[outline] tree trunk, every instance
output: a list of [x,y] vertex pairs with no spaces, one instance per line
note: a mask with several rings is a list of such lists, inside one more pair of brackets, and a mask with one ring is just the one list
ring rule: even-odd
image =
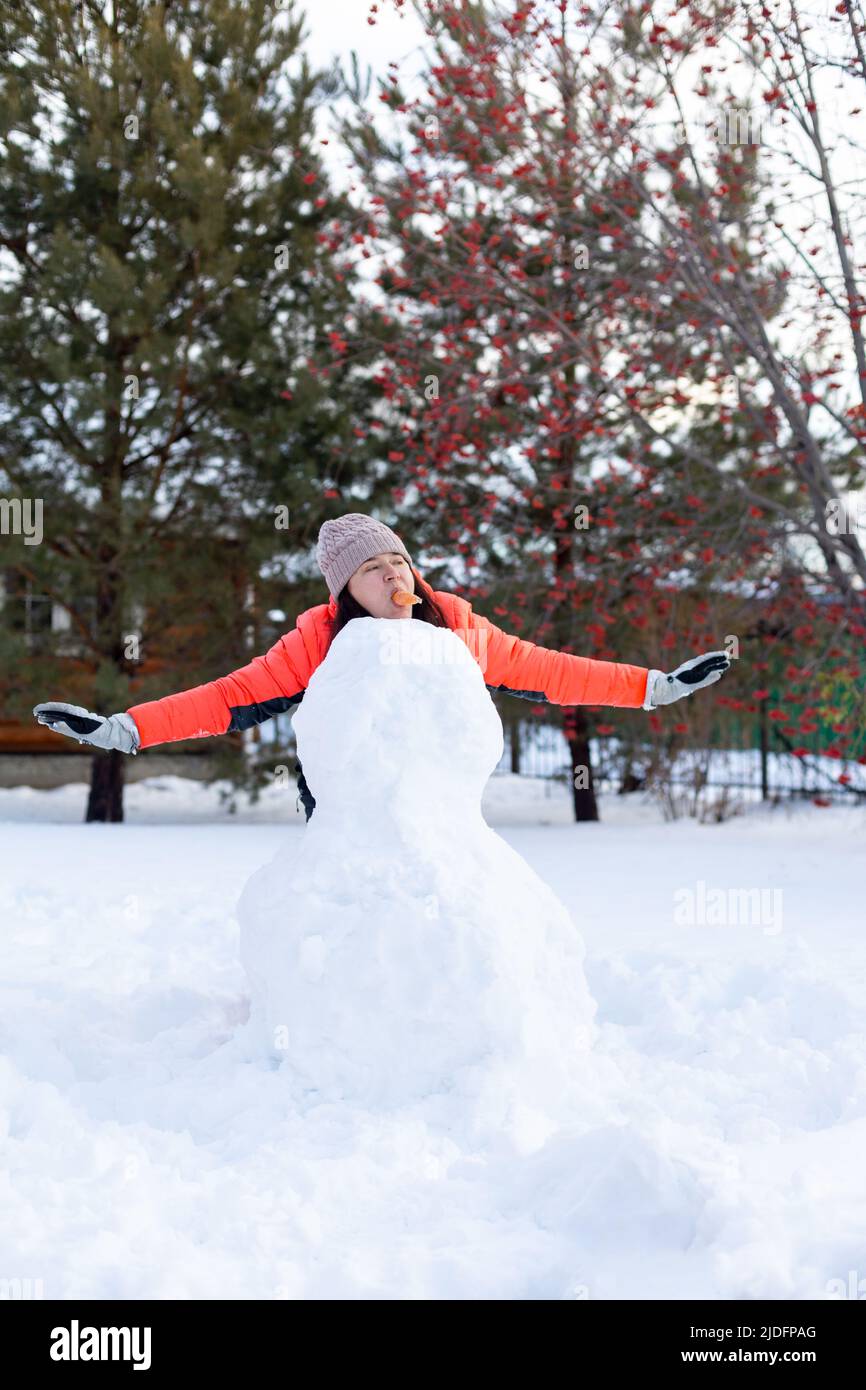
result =
[[91,782],[85,822],[98,821],[120,822],[124,820],[123,799],[124,775],[124,759],[126,755],[115,749],[108,751],[99,751],[94,754],[92,762]]
[[[122,417],[126,341],[114,322],[109,318],[106,348],[106,393],[97,531],[95,613],[95,640],[101,660],[94,687],[95,710],[124,709],[124,684],[122,679],[128,668],[124,644],[125,582],[123,476],[126,442]],[[95,752],[92,763],[90,791],[85,821],[123,821],[124,755],[116,750]],[[120,211],[116,186],[112,212]]]
[[521,766],[521,743],[520,738],[521,730],[521,726],[519,721],[515,719],[511,724],[510,729],[510,764],[512,774],[520,774]]
[[759,706],[760,767],[761,781],[761,795],[762,801],[767,801],[769,797],[768,766],[768,746],[767,701],[762,699]]
[[589,728],[586,716],[580,706],[564,708],[564,730],[569,746],[571,761],[574,811],[576,821],[596,821],[600,819],[595,795],[589,741]]

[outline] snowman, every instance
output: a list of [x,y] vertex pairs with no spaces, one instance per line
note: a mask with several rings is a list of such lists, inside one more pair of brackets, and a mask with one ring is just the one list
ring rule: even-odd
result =
[[482,817],[481,794],[503,751],[503,728],[478,663],[458,635],[446,628],[367,617],[355,619],[339,632],[312,677],[293,721],[299,757],[316,798],[316,814],[246,883],[238,904],[241,956],[252,989],[249,1030],[300,1105],[336,1102],[378,1111],[419,1104],[480,1134],[517,1128],[540,1138],[576,1112],[586,1098],[596,1024],[583,968],[584,946],[573,919],[552,890]]

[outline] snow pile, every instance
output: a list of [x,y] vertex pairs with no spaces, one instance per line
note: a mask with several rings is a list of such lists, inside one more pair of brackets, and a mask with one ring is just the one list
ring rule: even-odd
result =
[[420,1100],[476,1137],[506,1134],[527,1150],[544,1141],[562,1116],[585,1110],[593,1085],[594,1010],[583,971],[584,946],[574,922],[554,892],[482,818],[481,793],[502,752],[502,725],[477,662],[456,633],[412,620],[355,619],[336,636],[293,719],[300,759],[317,808],[302,833],[287,832],[285,847],[249,881],[238,904],[242,958],[254,991],[250,1027],[283,1069],[295,1103],[344,1100],[375,1109]]
[[[520,1050],[514,1018],[506,1026],[502,1082],[507,1124],[497,1131],[496,1053],[473,1062],[475,1002],[447,1058],[457,1085],[400,1103],[376,1104],[370,1077],[353,1074],[337,1044],[361,1032],[353,1015],[329,1053],[333,1093],[351,1088],[355,1099],[327,1099],[291,1070],[291,1049],[275,1047],[262,1018],[249,1026],[249,991],[231,907],[265,860],[291,861],[285,845],[314,832],[295,816],[293,788],[275,783],[263,803],[229,817],[212,789],[169,777],[129,787],[125,825],[82,825],[86,789],[0,790],[0,1271],[46,1298],[295,1299],[863,1299],[866,1294],[866,938],[863,931],[863,810],[804,806],[753,811],[722,825],[668,822],[643,795],[601,797],[601,823],[574,825],[568,787],[538,797],[522,778],[497,777],[487,784],[482,808],[570,910],[587,948],[582,963],[594,1002],[591,1049],[571,1053],[579,1081],[555,1131],[537,1147],[554,1108],[549,1095],[525,1097],[533,1038]],[[678,896],[702,883],[713,889],[784,891],[782,923],[677,919]],[[283,930],[303,936],[296,882],[285,881]],[[503,964],[500,945],[469,957],[483,986]],[[423,959],[407,988],[413,1007],[434,988]],[[329,844],[332,872],[344,881],[345,838]],[[483,918],[485,879],[473,882],[471,921]],[[367,803],[355,831],[376,839],[365,818],[391,814]],[[370,911],[366,941],[375,942],[382,914]],[[406,1096],[418,1078],[408,1067],[396,1094]],[[323,899],[332,881],[322,859]],[[406,1032],[400,1011],[387,1026]]]

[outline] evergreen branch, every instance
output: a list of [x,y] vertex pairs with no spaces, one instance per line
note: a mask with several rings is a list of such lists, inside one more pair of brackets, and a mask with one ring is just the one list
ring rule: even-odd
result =
[[14,560],[9,567],[29,580],[35,587],[38,593],[50,598],[68,613],[76,626],[87,648],[95,655],[99,656],[103,655],[88,629],[79,616],[69,605],[68,599],[55,590],[40,576],[19,561]]

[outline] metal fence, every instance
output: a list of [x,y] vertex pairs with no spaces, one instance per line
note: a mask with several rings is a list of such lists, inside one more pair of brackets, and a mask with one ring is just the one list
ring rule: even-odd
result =
[[[837,804],[862,804],[866,799],[866,766],[855,759],[839,759],[816,753],[799,757],[782,744],[773,730],[762,748],[759,729],[755,729],[753,746],[681,750],[671,760],[663,775],[667,785],[693,789],[696,785],[739,792],[744,800],[821,799]],[[512,754],[513,725],[505,727],[505,748],[495,774],[516,772],[520,775],[571,782],[573,774],[568,743],[560,728],[546,723],[523,722],[518,725],[517,750]],[[641,785],[651,765],[651,748],[626,747],[616,735],[589,739],[594,785],[601,791],[621,791],[626,772],[631,774],[631,785]]]

